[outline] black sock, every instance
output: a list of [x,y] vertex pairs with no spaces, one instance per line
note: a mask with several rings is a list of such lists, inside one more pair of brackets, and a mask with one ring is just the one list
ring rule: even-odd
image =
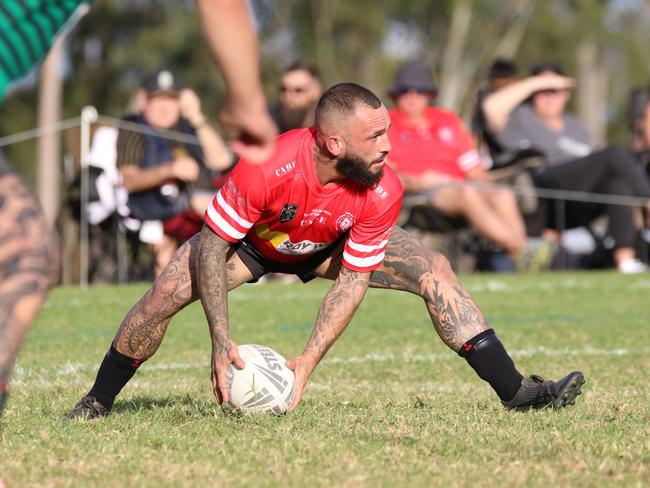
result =
[[502,401],[506,402],[512,400],[519,389],[523,377],[517,370],[513,362],[495,333],[493,329],[488,329],[469,340],[459,349],[458,354],[466,359],[469,364],[481,378],[490,384]]
[[120,353],[111,345],[100,367],[94,384],[88,395],[94,397],[105,407],[109,410],[112,408],[115,398],[132,377],[142,362],[142,360],[131,358]]

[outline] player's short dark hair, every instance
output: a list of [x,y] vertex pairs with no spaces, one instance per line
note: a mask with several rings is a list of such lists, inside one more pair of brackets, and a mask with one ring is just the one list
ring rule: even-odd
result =
[[319,99],[316,109],[316,120],[317,124],[321,122],[324,116],[334,113],[347,115],[353,113],[358,105],[363,105],[376,109],[382,106],[382,102],[373,92],[366,88],[355,83],[346,82],[337,84],[327,89]]
[[286,67],[283,71],[283,73],[288,73],[294,71],[306,71],[310,76],[316,80],[320,81],[320,74],[318,69],[315,65],[301,61],[295,61]]

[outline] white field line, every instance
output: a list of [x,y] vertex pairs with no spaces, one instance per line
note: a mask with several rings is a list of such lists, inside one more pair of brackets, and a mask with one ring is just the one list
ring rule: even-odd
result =
[[[371,353],[361,356],[333,357],[325,358],[321,364],[328,365],[355,365],[394,362],[398,364],[409,363],[431,363],[446,361],[458,360],[457,355],[451,352],[425,354],[391,353],[382,354]],[[99,366],[99,362],[95,364],[67,362],[49,368],[31,369],[16,365],[13,376],[14,384],[32,384],[36,385],[43,381],[47,382],[60,380],[87,373],[94,374]],[[529,358],[534,356],[557,357],[576,357],[587,356],[610,357],[620,357],[633,355],[646,356],[650,353],[650,348],[644,348],[632,350],[623,348],[613,349],[605,349],[588,346],[580,349],[553,349],[555,348],[540,347],[510,350],[512,358]],[[208,369],[208,359],[204,362],[177,362],[157,364],[147,364],[143,366],[143,371],[149,372],[166,371],[177,371],[195,369]]]
[[[606,280],[599,280],[567,278],[559,282],[540,280],[533,283],[524,284],[494,279],[481,283],[474,283],[464,284],[471,293],[490,292],[513,293],[565,289],[591,289],[596,288],[603,289],[614,288],[618,291],[629,290],[650,289],[650,278],[640,278],[632,279],[623,285],[617,283],[609,285]],[[300,300],[317,301],[322,299],[325,292],[319,289],[305,288],[287,292],[278,288],[270,288],[263,284],[255,286],[244,286],[230,294],[229,299],[237,302],[254,300],[259,301],[277,301],[279,297],[283,300],[295,301]],[[56,305],[49,300],[43,308],[78,308],[86,305],[79,298],[72,298],[65,301],[57,300]]]
[[[568,290],[574,289],[613,288],[617,290],[625,290],[650,289],[650,279],[644,278],[633,279],[621,286],[619,282],[609,286],[607,281],[597,280],[568,278],[559,282],[540,280],[533,283],[524,284],[495,279],[480,283],[474,283],[464,284],[471,293],[486,292],[519,293],[533,291],[543,291],[563,289]],[[236,290],[229,298],[236,301],[263,300],[277,301],[278,297],[289,300],[321,300],[325,292],[321,290],[304,289],[300,291],[283,292],[277,289],[264,289],[263,285],[259,287],[243,287]]]

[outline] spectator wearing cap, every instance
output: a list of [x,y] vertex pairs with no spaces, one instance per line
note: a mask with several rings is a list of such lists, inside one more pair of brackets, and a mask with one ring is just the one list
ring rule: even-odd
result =
[[451,217],[463,216],[479,234],[502,247],[513,261],[526,247],[525,227],[512,192],[502,187],[481,188],[468,182],[490,183],[490,175],[485,169],[469,134],[456,114],[430,105],[437,93],[429,69],[420,61],[408,61],[399,66],[389,93],[396,105],[389,112],[392,124],[388,132],[392,146],[389,162],[399,175],[405,190],[405,202],[425,200],[442,213]]
[[[128,204],[132,216],[143,221],[140,238],[151,245],[155,259],[154,272],[156,276],[169,260],[179,244],[201,229],[203,212],[212,197],[214,172],[224,171],[233,165],[233,156],[201,110],[200,100],[194,91],[182,88],[176,75],[166,68],[150,73],[145,79],[137,96],[140,112],[130,116],[127,120],[141,125],[142,130],[136,131],[126,128],[120,129],[117,141],[117,162],[123,185],[129,193]],[[167,131],[173,131],[198,138],[199,144],[175,139]]]
[[[489,128],[505,151],[516,152],[523,150],[531,150],[543,156],[545,163],[534,170],[532,175],[536,187],[549,189],[628,196],[650,199],[650,181],[635,163],[633,155],[628,151],[611,146],[599,151],[594,151],[586,128],[574,117],[565,110],[576,81],[566,76],[560,66],[551,62],[535,66],[528,77],[497,90],[485,98],[482,106]],[[528,222],[528,232],[532,235],[553,235],[558,229],[585,226],[600,215],[607,214],[609,231],[615,242],[613,260],[622,273],[639,273],[648,267],[637,259],[635,248],[637,230],[635,226],[635,209],[629,206],[566,200],[563,222],[557,222],[555,209],[548,200],[540,199],[538,211]]]
[[310,64],[299,62],[295,62],[283,71],[279,88],[278,103],[270,109],[270,113],[278,128],[280,133],[293,129],[313,126],[315,122],[315,110],[316,104],[321,94],[322,88],[318,70]]

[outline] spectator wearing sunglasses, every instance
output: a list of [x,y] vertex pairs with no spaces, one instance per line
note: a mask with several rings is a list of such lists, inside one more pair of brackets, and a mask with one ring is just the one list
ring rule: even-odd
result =
[[270,111],[273,119],[278,127],[280,133],[293,129],[313,126],[315,122],[315,107],[322,91],[318,70],[310,64],[299,62],[295,62],[284,70],[280,81],[278,103]]
[[404,187],[406,204],[427,201],[447,217],[464,217],[481,236],[501,247],[510,259],[510,270],[514,269],[514,263],[526,248],[527,244],[524,223],[513,193],[504,187],[482,188],[478,185],[466,184],[471,182],[490,183],[491,179],[470,136],[459,117],[452,112],[430,105],[437,93],[429,69],[418,60],[404,62],[397,70],[394,82],[388,91],[396,106],[389,112],[392,124],[389,131],[392,148],[389,158],[389,164],[398,174]]
[[[546,63],[535,66],[528,77],[497,90],[485,98],[482,106],[489,128],[506,151],[516,152],[529,149],[543,155],[546,163],[535,169],[532,175],[536,187],[560,190],[620,195],[650,199],[650,181],[635,163],[633,155],[628,151],[611,146],[595,152],[586,129],[575,117],[565,111],[576,81],[566,76],[558,64]],[[635,248],[637,230],[635,226],[635,209],[630,206],[571,201],[565,201],[563,222],[556,222],[555,206],[547,200],[540,199],[539,211],[527,221],[529,234],[552,236],[553,232],[567,228],[585,226],[601,214],[607,214],[610,233],[614,240],[613,261],[622,273],[636,273],[645,271],[648,267],[637,259]]]

